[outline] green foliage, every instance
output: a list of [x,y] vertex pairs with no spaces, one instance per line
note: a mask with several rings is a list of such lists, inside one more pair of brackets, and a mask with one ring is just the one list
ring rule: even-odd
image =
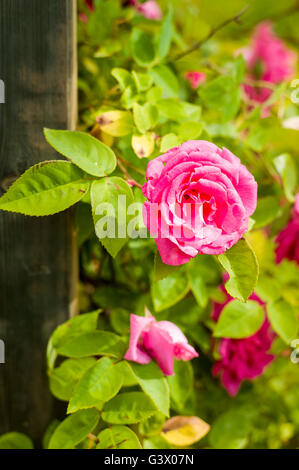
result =
[[64,131],[45,129],[45,136],[49,144],[59,153],[68,158],[80,168],[89,174],[95,176],[100,177],[108,175],[113,172],[116,166],[116,161],[115,156],[111,149],[95,138],[85,133],[81,132]]
[[268,303],[267,308],[269,319],[271,323],[273,330],[282,338],[285,343],[290,344],[292,340],[297,337],[298,327],[298,322],[296,313],[291,305],[287,302],[283,300],[275,300],[277,301]]
[[[199,416],[211,425],[210,435],[191,446],[195,448],[299,448],[298,366],[290,361],[288,348],[298,333],[299,296],[298,291],[299,267],[285,259],[278,267],[275,263],[275,237],[291,218],[295,196],[298,192],[298,130],[284,128],[286,119],[299,115],[297,106],[292,100],[293,88],[286,82],[270,84],[271,94],[266,103],[252,103],[244,91],[244,82],[258,89],[266,86],[248,74],[246,59],[238,52],[249,45],[253,27],[266,18],[274,21],[276,31],[294,47],[298,39],[297,14],[291,14],[296,0],[288,0],[285,5],[268,0],[252,0],[248,12],[238,21],[230,22],[207,41],[207,37],[222,23],[240,12],[246,3],[242,0],[227,2],[224,12],[222,1],[159,1],[163,11],[163,21],[148,20],[118,0],[95,0],[93,13],[79,0],[79,11],[87,14],[88,22],[78,22],[79,102],[78,132],[45,129],[45,136],[50,145],[70,161],[43,162],[26,171],[0,199],[0,209],[35,216],[50,215],[64,210],[76,203],[76,224],[80,257],[80,315],[59,326],[53,333],[48,343],[47,356],[50,389],[54,396],[68,403],[68,417],[61,422],[51,422],[44,439],[44,448],[151,449],[168,449],[172,446],[160,435],[168,416]],[[123,220],[129,204],[146,200],[141,192],[149,161],[188,140],[207,140],[232,151],[254,176],[258,184],[258,206],[250,221],[246,237],[220,256],[199,255],[183,267],[164,265],[152,239],[128,237],[129,227],[146,231],[140,216],[130,215]],[[170,321],[178,325],[200,357],[188,362],[175,360],[174,376],[165,378],[155,362],[143,365],[123,360],[130,334],[130,312],[143,316],[147,307],[159,321]],[[265,312],[277,337],[270,350],[276,358],[256,381],[245,381],[234,398],[229,397],[219,381],[211,375],[213,364],[221,357],[218,345],[221,338],[244,339],[257,332],[265,319]],[[32,448],[32,441],[17,432],[0,437],[0,448]],[[234,299],[224,307],[217,323],[211,320],[215,303],[223,304],[228,298],[219,286],[223,281],[223,269],[230,275],[224,287]],[[184,74],[193,70],[205,73],[205,81],[195,90],[189,86]],[[264,308],[249,298],[254,291],[265,304]],[[96,305],[102,309],[87,314]],[[127,201],[119,202],[118,196],[125,196]]]
[[139,440],[135,433],[129,428],[125,426],[111,426],[111,427],[102,431],[98,436],[99,444],[97,445],[97,449],[140,449],[141,447]]
[[11,432],[3,435],[0,438],[0,449],[12,450],[13,449],[33,449],[34,447],[32,441],[26,435],[19,433],[15,432]]
[[121,363],[115,365],[109,357],[104,357],[91,367],[87,371],[83,376],[75,388],[70,400],[68,408],[68,413],[73,413],[81,409],[91,408],[94,407],[100,410],[105,402],[107,402],[117,394],[122,386],[123,382],[123,376],[121,367]]
[[48,448],[51,449],[73,449],[89,435],[94,429],[97,425],[99,421],[99,413],[94,409],[89,409],[87,410],[81,410],[74,414],[66,418],[55,430],[50,440]]
[[263,308],[256,302],[250,300],[245,303],[239,301],[239,300],[235,300],[228,303],[223,309],[220,317],[217,323],[213,333],[215,337],[236,338],[245,338],[251,336],[257,331],[258,331],[262,324],[265,316]]
[[104,405],[102,415],[103,420],[108,423],[115,424],[133,424],[145,420],[154,414],[156,408],[152,400],[145,394],[141,392],[131,392],[127,393],[121,393]]
[[136,380],[139,384],[144,392],[152,399],[159,411],[161,411],[164,415],[169,416],[169,388],[166,380],[159,368],[153,361],[146,365],[131,363],[131,367]]
[[[132,192],[130,188],[126,182],[120,178],[116,177],[109,177],[93,182],[91,189],[91,194],[92,210],[96,233],[101,242],[111,256],[115,257],[128,240],[127,225],[133,217],[126,217],[128,207],[134,200]],[[102,210],[105,208],[107,215],[103,218]]]
[[252,249],[246,240],[242,239],[240,241],[224,254],[218,256],[219,261],[228,273],[230,277],[229,281],[225,285],[227,292],[233,297],[245,302],[252,293],[256,285],[258,277],[258,264],[257,259]]
[[20,213],[25,215],[38,216],[42,216],[51,215],[63,211],[77,202],[81,200],[88,190],[90,183],[90,178],[81,170],[71,163],[60,161],[51,161],[38,164],[32,167],[28,170],[12,185],[4,196],[0,200],[0,209],[7,211]]
[[175,304],[180,300],[185,297],[188,292],[190,288],[189,282],[188,278],[182,270],[180,270],[175,272],[163,279],[152,284],[152,297],[154,305],[156,311],[159,312]]

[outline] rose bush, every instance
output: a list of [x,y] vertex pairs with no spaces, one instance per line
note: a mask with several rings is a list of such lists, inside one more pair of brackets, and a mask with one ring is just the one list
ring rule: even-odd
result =
[[[47,369],[51,393],[67,405],[67,416],[50,423],[44,441],[44,448],[129,448],[166,449],[182,445],[189,448],[299,448],[297,336],[299,307],[298,286],[298,240],[296,195],[298,191],[298,103],[293,58],[298,42],[298,14],[293,0],[275,5],[267,0],[252,0],[246,12],[243,1],[223,2],[162,0],[150,11],[155,2],[85,1],[79,1],[78,43],[79,73],[79,119],[77,132],[45,130],[46,140],[66,159],[35,166],[14,183],[0,201],[0,209],[35,216],[50,215],[74,206],[80,264],[79,306],[81,314],[55,329],[47,348]],[[21,445],[18,435],[0,437],[0,446]],[[145,236],[129,237],[128,225]],[[104,229],[113,224],[115,237],[107,237]],[[134,212],[135,204],[145,210]]]

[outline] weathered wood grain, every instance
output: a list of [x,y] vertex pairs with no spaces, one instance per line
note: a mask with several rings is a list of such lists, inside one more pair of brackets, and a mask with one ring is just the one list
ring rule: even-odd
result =
[[[26,432],[38,442],[54,414],[55,403],[49,394],[45,357],[46,343],[53,329],[76,311],[77,262],[72,211],[48,218],[33,218],[0,212],[0,337],[5,343],[5,364],[0,364],[0,434],[9,431]],[[0,194],[4,192],[12,181],[30,166],[40,161],[58,158],[57,154],[47,145],[43,136],[43,127],[67,129],[74,128],[76,113],[76,47],[75,42],[76,0],[0,0],[0,77],[5,83],[5,104],[0,104]]]

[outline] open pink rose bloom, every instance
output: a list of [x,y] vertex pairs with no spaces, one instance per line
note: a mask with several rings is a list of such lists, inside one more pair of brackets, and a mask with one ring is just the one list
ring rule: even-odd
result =
[[290,260],[295,261],[299,264],[299,194],[297,194],[292,217],[291,221],[288,224],[279,234],[276,239],[277,246],[276,249],[276,262],[279,263],[285,258]]
[[[257,26],[254,32],[251,46],[245,53],[250,78],[256,80],[260,80],[271,83],[276,84],[289,79],[295,74],[295,68],[296,56],[294,52],[287,48],[282,40],[278,37],[274,33],[270,22],[266,21]],[[250,99],[261,103],[267,100],[270,96],[272,92],[269,88],[259,87],[253,87],[245,84],[244,88]]]
[[[250,380],[255,378],[262,374],[265,368],[275,357],[268,352],[273,342],[275,335],[271,328],[265,312],[265,320],[260,329],[253,335],[247,338],[241,339],[235,339],[225,338],[221,339],[218,351],[222,359],[215,362],[212,370],[213,376],[220,376],[221,382],[231,396],[235,396],[238,392],[241,384],[244,380]],[[215,321],[218,320],[225,305],[234,299],[228,296],[227,301],[222,304],[215,303],[212,316]],[[262,301],[254,294],[249,299],[255,301],[264,306]],[[222,291],[225,292],[224,286],[221,286]]]
[[130,321],[130,344],[124,359],[142,364],[148,364],[153,358],[157,362],[164,375],[174,375],[174,358],[186,361],[198,356],[194,348],[188,344],[188,341],[180,329],[174,323],[167,321],[163,321],[157,322],[154,316],[149,316],[143,317],[131,314]]
[[163,262],[169,265],[183,265],[198,254],[210,254],[217,255],[223,253],[237,242],[248,229],[249,218],[255,210],[257,201],[257,184],[253,177],[247,169],[234,154],[225,148],[221,149],[212,143],[205,141],[195,140],[186,142],[180,146],[172,149],[149,162],[146,175],[147,181],[143,188],[143,192],[148,201],[144,203],[143,212],[144,221],[150,233],[154,237]]

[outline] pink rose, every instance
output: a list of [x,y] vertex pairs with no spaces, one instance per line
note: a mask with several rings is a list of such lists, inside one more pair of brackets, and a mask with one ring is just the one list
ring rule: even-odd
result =
[[188,82],[189,81],[191,88],[194,89],[198,88],[198,86],[204,82],[206,78],[206,74],[202,72],[196,71],[190,71],[185,74],[185,78]]
[[282,259],[286,258],[292,261],[295,260],[299,265],[299,192],[296,197],[296,200],[293,211],[292,218],[288,225],[280,232],[276,239],[277,246],[276,249],[276,263],[281,263]]
[[[85,0],[84,2],[87,7],[91,12],[95,11],[95,9],[94,5],[93,0]],[[89,19],[86,13],[84,12],[79,12],[79,19],[84,23],[88,23]]]
[[237,157],[225,148],[221,149],[212,143],[198,140],[199,141],[188,141],[149,162],[146,175],[147,181],[143,188],[143,192],[148,201],[144,203],[143,212],[144,221],[152,236],[154,237],[163,262],[169,265],[183,265],[198,254],[222,254],[238,241],[247,230],[249,218],[255,210],[257,201],[257,185],[253,177]]
[[129,348],[125,356],[125,359],[136,362],[140,364],[148,364],[153,357],[157,362],[164,375],[174,375],[174,358],[186,361],[198,356],[194,348],[188,344],[186,337],[176,325],[167,321],[163,321],[157,322],[155,318],[150,315],[145,317],[137,316],[131,313],[130,321],[131,325],[130,334],[130,343]]
[[143,3],[140,3],[136,0],[131,0],[131,3],[136,9],[140,14],[146,18],[156,20],[161,20],[163,16],[162,12],[160,7],[155,0],[149,0]]
[[85,0],[85,3],[87,7],[88,7],[90,11],[94,11],[95,10],[95,6],[94,5],[93,0]]
[[[247,338],[241,339],[235,339],[225,338],[221,339],[218,352],[222,358],[215,362],[212,371],[213,376],[220,376],[222,385],[227,389],[229,395],[234,396],[237,394],[241,384],[245,380],[254,379],[263,373],[264,369],[275,357],[269,352],[274,339],[275,335],[271,328],[265,312],[265,321],[259,330],[253,335]],[[225,305],[234,299],[228,295],[227,301],[222,304],[215,303],[212,316],[215,321],[218,320]],[[254,294],[249,298],[255,301],[264,306],[262,301]],[[226,292],[224,286],[221,286],[221,291]]]
[[[264,81],[275,84],[291,78],[295,73],[295,66],[296,56],[294,52],[287,48],[282,40],[273,33],[271,22],[265,21],[258,25],[254,32],[251,46],[246,57],[249,75],[251,79]],[[269,88],[257,87],[255,88],[245,84],[244,88],[250,99],[261,103],[267,100],[270,96],[272,92]]]

